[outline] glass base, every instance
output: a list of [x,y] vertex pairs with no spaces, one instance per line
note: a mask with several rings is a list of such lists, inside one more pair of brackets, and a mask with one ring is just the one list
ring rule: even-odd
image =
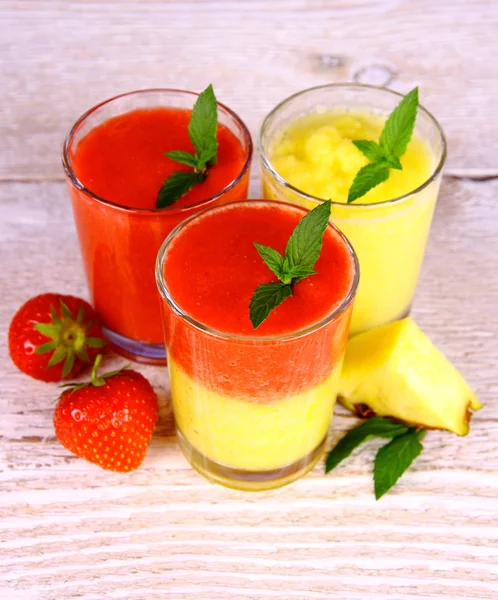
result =
[[120,335],[104,327],[103,332],[113,350],[117,353],[127,358],[139,363],[158,365],[166,365],[166,357],[165,346],[162,344],[152,344],[144,342],[135,341]]
[[236,469],[214,462],[203,455],[190,444],[177,428],[178,442],[183,453],[195,470],[212,482],[234,489],[248,491],[263,491],[277,488],[287,485],[300,478],[313,469],[322,456],[325,448],[326,438],[310,453],[294,463],[280,468],[268,471],[249,471]]

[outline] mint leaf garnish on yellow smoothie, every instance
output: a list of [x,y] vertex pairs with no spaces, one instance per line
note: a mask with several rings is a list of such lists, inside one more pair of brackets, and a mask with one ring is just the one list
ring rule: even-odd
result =
[[189,137],[196,151],[195,153],[179,150],[166,152],[165,156],[181,164],[191,167],[194,171],[174,171],[164,182],[159,191],[156,203],[156,208],[163,208],[172,204],[191,189],[193,185],[204,182],[208,174],[208,167],[216,165],[218,144],[216,137],[218,119],[217,102],[211,83],[198,97],[192,110],[188,127]]
[[379,142],[382,149],[387,157],[393,156],[399,159],[406,151],[409,142],[413,132],[419,102],[418,95],[418,87],[416,87],[404,97],[388,118],[384,126]]
[[279,280],[279,282],[261,284],[256,289],[249,304],[250,318],[255,329],[269,316],[270,312],[286,299],[292,295],[292,286],[307,277],[316,273],[314,267],[319,257],[323,242],[323,235],[330,217],[331,207],[331,201],[327,200],[316,207],[305,215],[296,226],[286,245],[284,256],[271,247],[262,245],[255,242],[254,244],[263,261]]
[[352,202],[365,194],[374,187],[387,180],[389,176],[389,168],[381,163],[370,163],[362,168],[355,177],[348,192],[348,204]]
[[415,88],[407,94],[389,116],[385,124],[378,143],[370,140],[354,140],[353,144],[363,153],[370,163],[359,170],[349,190],[347,204],[351,203],[367,193],[372,188],[387,180],[391,168],[402,170],[400,158],[406,151],[409,142],[413,133],[418,106],[418,88]]

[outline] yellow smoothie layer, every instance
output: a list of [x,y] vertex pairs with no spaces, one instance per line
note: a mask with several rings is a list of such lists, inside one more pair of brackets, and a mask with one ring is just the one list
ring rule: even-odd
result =
[[[409,310],[417,281],[439,187],[439,178],[412,197],[389,204],[380,203],[409,193],[428,180],[436,168],[436,158],[427,143],[415,132],[402,159],[403,171],[391,169],[389,179],[350,205],[346,204],[348,190],[356,174],[368,161],[353,144],[351,140],[364,139],[378,141],[385,121],[384,117],[365,111],[347,111],[343,109],[307,115],[297,120],[274,139],[268,153],[271,164],[283,179],[305,193],[324,199],[331,199],[338,204],[332,206],[331,219],[347,236],[357,253],[360,265],[360,282],[354,305],[351,327],[351,335],[400,318]],[[262,179],[264,198],[289,201],[312,209],[316,204],[283,186],[263,168]]]
[[304,392],[267,403],[253,402],[221,394],[206,388],[189,377],[170,355],[168,361],[175,418],[177,426],[186,440],[199,452],[210,460],[233,469],[256,471],[268,471],[290,465],[309,454],[322,442],[328,431],[336,398],[341,365],[336,366],[329,377],[320,384]]

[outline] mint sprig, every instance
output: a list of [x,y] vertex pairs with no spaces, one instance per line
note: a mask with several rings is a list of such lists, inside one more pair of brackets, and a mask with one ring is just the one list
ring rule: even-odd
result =
[[254,246],[255,246],[258,252],[263,259],[265,263],[269,268],[282,282],[286,283],[290,283],[291,278],[287,281],[284,281],[285,276],[284,269],[284,257],[276,250],[270,247],[254,242]]
[[275,282],[258,286],[250,302],[250,316],[252,324],[256,328],[269,316],[270,312],[280,304],[287,298],[292,296],[292,290],[290,284],[285,284],[281,282]]
[[421,452],[423,447],[420,441],[426,434],[426,430],[417,430],[411,427],[408,432],[401,436],[397,436],[379,450],[376,456],[374,464],[374,483],[376,500],[380,498],[390,489],[394,486],[403,473],[407,470],[414,460]]
[[358,172],[350,187],[347,200],[348,204],[363,196],[372,188],[387,180],[391,169],[403,170],[400,159],[405,152],[413,133],[419,101],[418,96],[418,88],[416,87],[405,96],[389,116],[385,123],[378,143],[370,140],[354,140],[353,144],[361,151],[370,162]]
[[381,147],[387,156],[393,156],[400,158],[405,152],[412,135],[415,123],[419,101],[418,94],[418,87],[416,87],[403,98],[387,119],[382,132],[379,142]]
[[212,84],[210,84],[199,96],[193,108],[188,128],[189,136],[197,152],[197,156],[199,163],[198,170],[202,171],[208,162],[215,159],[217,153],[218,145],[216,137],[218,117],[217,104]]
[[263,261],[279,280],[279,282],[262,284],[257,287],[251,299],[249,307],[251,321],[255,329],[268,317],[271,311],[287,298],[292,296],[292,286],[307,277],[316,273],[314,267],[319,257],[323,242],[323,235],[330,217],[331,207],[331,201],[327,200],[316,207],[305,215],[296,226],[287,243],[283,257],[276,249],[255,242],[254,244]]
[[393,487],[423,449],[421,441],[427,432],[423,429],[409,426],[403,423],[397,423],[382,417],[375,416],[349,431],[328,454],[325,467],[325,473],[329,472],[345,459],[358,447],[363,443],[373,438],[388,438],[392,440],[381,448],[377,453],[374,463],[374,481],[375,495],[377,500]]
[[362,196],[374,187],[387,180],[389,176],[389,167],[385,166],[384,163],[378,162],[380,163],[371,163],[365,166],[358,172],[353,181],[348,193],[348,204]]
[[165,156],[179,163],[184,164],[191,167],[195,169],[199,169],[199,159],[197,154],[186,151],[179,150],[177,151],[170,151],[165,153]]
[[195,185],[204,181],[208,175],[208,167],[216,165],[218,145],[216,137],[218,119],[217,102],[211,83],[198,97],[193,107],[188,126],[189,137],[196,151],[195,153],[181,150],[175,150],[164,153],[167,157],[181,164],[191,167],[194,171],[174,171],[164,182],[159,191],[156,203],[156,208],[163,208],[174,203]]
[[202,183],[205,179],[205,175],[195,171],[178,171],[175,172],[165,180],[159,191],[156,204],[156,208],[163,208],[172,204],[192,188],[196,183]]
[[375,437],[388,438],[392,438],[398,435],[408,432],[409,427],[403,424],[393,422],[378,416],[371,418],[349,431],[337,444],[327,457],[325,473],[330,471],[346,458],[359,446],[363,443]]

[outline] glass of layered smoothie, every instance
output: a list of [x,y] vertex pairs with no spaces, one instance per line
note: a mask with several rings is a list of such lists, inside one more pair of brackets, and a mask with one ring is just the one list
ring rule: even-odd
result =
[[306,211],[291,204],[253,200],[209,209],[186,221],[173,231],[161,247],[156,266],[156,279],[162,299],[163,316],[174,413],[180,445],[191,464],[210,480],[238,489],[259,490],[281,486],[297,479],[313,467],[320,458],[331,419],[359,274],[355,254],[346,238],[330,223],[325,230],[321,254],[315,266],[317,273],[295,284],[292,296],[281,303],[256,330],[251,323],[249,313],[250,298],[259,284],[276,280],[257,252],[254,242],[271,246],[282,253],[291,233]]
[[250,134],[238,116],[225,106],[218,103],[218,159],[203,183],[196,185],[173,204],[160,209],[155,208],[159,189],[172,172],[189,169],[165,156],[165,152],[173,150],[193,151],[187,128],[194,103],[199,95],[191,92],[166,89],[153,89],[128,93],[108,100],[91,109],[78,119],[65,140],[63,158],[82,255],[92,302],[104,325],[107,338],[118,352],[138,361],[156,363],[165,361],[160,305],[154,274],[157,253],[166,236],[182,221],[203,208],[246,198],[252,149]]
[[357,253],[361,269],[361,277],[351,323],[351,334],[356,334],[408,315],[414,294],[441,180],[442,169],[446,158],[446,145],[443,132],[434,117],[422,107],[418,109],[414,133],[405,154],[401,157],[402,170],[391,170],[388,179],[351,204],[346,204],[349,188],[356,174],[368,161],[352,142],[363,139],[378,141],[387,117],[403,97],[388,89],[356,84],[332,84],[302,91],[283,101],[265,119],[260,132],[260,147],[263,195],[267,198],[288,201],[311,209],[323,199],[332,199],[331,219],[349,239]]

